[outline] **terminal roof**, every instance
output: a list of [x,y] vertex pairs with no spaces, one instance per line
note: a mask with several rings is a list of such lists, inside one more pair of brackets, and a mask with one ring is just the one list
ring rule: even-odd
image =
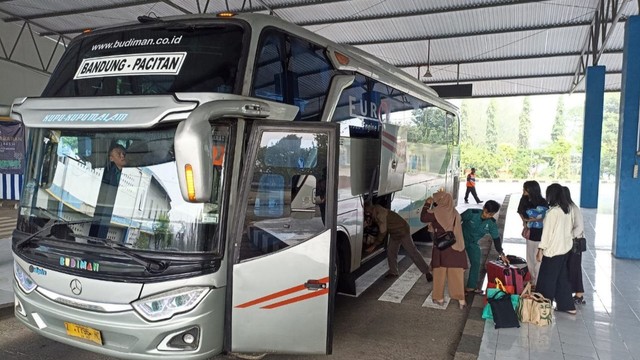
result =
[[[638,14],[638,0],[380,0],[91,0],[38,0],[1,0],[0,5],[0,19],[66,43],[85,29],[101,27],[123,22],[135,21],[139,15],[162,16],[230,11],[268,13],[297,24],[339,43],[352,44],[400,68],[430,85],[472,84],[472,97],[486,97],[583,92],[586,66],[601,65],[606,67],[606,91],[620,91],[625,23],[628,17]],[[11,60],[9,52],[13,40],[2,39],[5,51],[0,57]],[[425,77],[427,70],[432,76]]]

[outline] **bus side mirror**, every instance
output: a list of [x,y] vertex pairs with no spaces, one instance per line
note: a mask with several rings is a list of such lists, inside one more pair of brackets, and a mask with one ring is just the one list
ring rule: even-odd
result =
[[211,180],[213,176],[212,155],[212,129],[209,121],[189,121],[190,115],[188,119],[179,124],[176,131],[174,146],[176,163],[180,188],[184,200],[190,202],[209,202],[211,195]]
[[58,143],[52,142],[54,141],[49,141],[45,146],[44,150],[43,159],[42,169],[39,186],[43,189],[47,189],[50,188],[53,182],[57,165],[58,159],[57,151]]
[[174,145],[176,163],[180,188],[184,200],[190,202],[209,202],[212,194],[213,168],[213,136],[210,121],[226,117],[257,118],[267,118],[270,113],[270,106],[262,101],[240,100],[217,100],[202,104],[197,108],[183,121],[177,127],[175,136]]

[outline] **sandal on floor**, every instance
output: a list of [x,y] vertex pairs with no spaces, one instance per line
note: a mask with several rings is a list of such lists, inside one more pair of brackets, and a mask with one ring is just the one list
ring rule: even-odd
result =
[[578,296],[574,296],[573,299],[575,304],[580,304],[582,305],[586,304],[586,301],[583,296],[579,297]]
[[479,295],[483,295],[484,293],[485,292],[481,289],[465,289],[465,293],[469,294],[470,293],[478,294]]
[[444,300],[433,300],[433,303],[440,306],[444,306]]

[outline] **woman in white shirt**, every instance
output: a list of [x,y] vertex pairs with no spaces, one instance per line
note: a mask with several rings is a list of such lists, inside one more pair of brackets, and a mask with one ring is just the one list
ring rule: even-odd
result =
[[571,209],[560,184],[555,183],[548,186],[546,192],[546,199],[549,205],[549,209],[546,213],[541,240],[537,250],[536,261],[541,262],[536,287],[536,291],[540,293],[546,298],[552,301],[556,300],[556,310],[576,315],[576,310],[570,287],[567,266],[567,262],[573,243],[572,230],[573,224],[571,214]]
[[[582,252],[578,251],[578,252],[571,251],[568,260],[568,275],[572,293],[575,293],[573,299],[576,304],[587,304],[583,297],[584,293],[581,264]],[[568,187],[564,186],[563,189],[564,194],[567,200],[570,205],[572,218],[572,239],[585,237],[584,232],[584,223],[580,208],[572,201],[571,194]]]

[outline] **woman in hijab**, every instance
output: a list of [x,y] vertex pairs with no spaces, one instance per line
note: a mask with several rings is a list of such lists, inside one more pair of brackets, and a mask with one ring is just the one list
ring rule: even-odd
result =
[[468,265],[461,225],[461,217],[455,208],[451,194],[440,190],[427,199],[422,211],[421,220],[426,223],[430,223],[433,231],[437,237],[448,231],[453,231],[456,241],[451,247],[440,251],[435,245],[432,249],[432,261],[431,265],[434,281],[432,296],[433,302],[439,305],[444,305],[444,291],[445,283],[448,283],[449,294],[452,299],[458,300],[460,309],[465,309],[466,305],[464,286],[464,271]]

